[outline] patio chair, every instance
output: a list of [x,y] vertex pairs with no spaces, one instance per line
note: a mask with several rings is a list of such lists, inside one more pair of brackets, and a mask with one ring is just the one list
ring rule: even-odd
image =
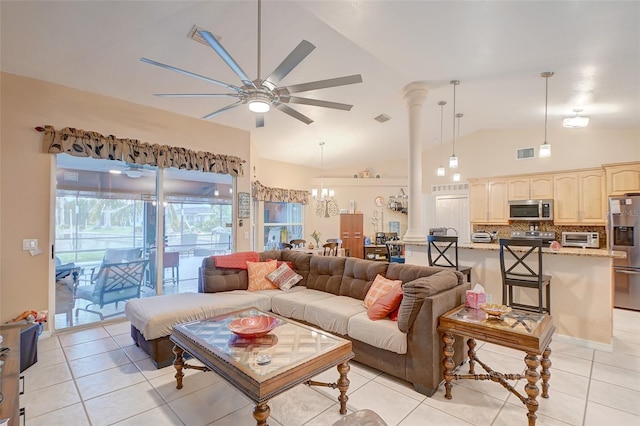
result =
[[83,299],[91,302],[83,308],[76,308],[75,316],[78,317],[80,310],[93,313],[98,314],[101,320],[105,318],[121,314],[123,312],[116,312],[105,316],[101,311],[89,309],[90,306],[95,305],[102,310],[105,305],[115,303],[116,310],[119,302],[128,300],[134,298],[139,298],[145,270],[148,262],[146,259],[140,259],[127,262],[113,263],[104,263],[100,268],[95,278],[95,282],[89,285],[81,286],[77,286],[75,295],[76,299]]

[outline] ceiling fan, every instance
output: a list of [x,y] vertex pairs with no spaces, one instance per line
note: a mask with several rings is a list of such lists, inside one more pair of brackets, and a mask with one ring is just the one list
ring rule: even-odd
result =
[[135,179],[139,178],[143,176],[150,176],[154,174],[153,170],[146,169],[142,166],[135,164],[130,163],[126,163],[126,168],[113,168],[109,170],[110,173],[115,174],[123,174],[130,178]]
[[230,89],[232,93],[198,93],[154,94],[159,97],[233,97],[238,99],[236,102],[205,115],[202,119],[209,119],[242,104],[247,104],[249,109],[256,113],[256,127],[264,127],[264,113],[269,111],[273,107],[307,124],[311,124],[313,120],[285,104],[302,104],[349,111],[353,105],[294,96],[290,94],[358,83],[363,81],[360,74],[310,82],[287,86],[278,86],[281,80],[286,76],[315,49],[315,45],[303,39],[298,45],[276,68],[271,74],[264,79],[260,79],[261,25],[261,0],[258,0],[258,44],[257,79],[251,80],[248,76],[219,42],[210,32],[194,26],[190,32],[189,37],[210,46],[234,72],[242,82],[242,86],[232,85],[198,74],[145,58],[139,59],[143,62],[196,78]]

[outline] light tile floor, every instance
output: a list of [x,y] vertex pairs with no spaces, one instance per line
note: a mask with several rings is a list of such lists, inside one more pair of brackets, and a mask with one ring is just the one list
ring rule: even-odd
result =
[[[129,323],[125,321],[56,335],[39,340],[39,361],[26,371],[26,392],[19,400],[26,409],[28,426],[47,425],[204,425],[229,426],[254,424],[251,403],[216,374],[187,370],[183,390],[175,389],[173,366],[157,370],[143,351],[133,345],[129,336]],[[550,399],[539,398],[538,425],[640,425],[640,313],[615,310],[613,353],[603,352],[560,342],[553,342]],[[453,400],[445,400],[443,386],[430,399],[414,391],[410,385],[354,362],[350,373],[349,412],[367,408],[375,411],[390,425],[527,425],[526,409],[520,401],[496,383],[466,380],[454,382]],[[270,401],[272,426],[329,425],[339,419],[336,390],[301,385]],[[524,370],[522,353],[478,341],[478,357],[491,366]],[[337,373],[332,370],[320,375],[317,379],[334,381]],[[521,391],[524,385],[522,379],[516,386]]]

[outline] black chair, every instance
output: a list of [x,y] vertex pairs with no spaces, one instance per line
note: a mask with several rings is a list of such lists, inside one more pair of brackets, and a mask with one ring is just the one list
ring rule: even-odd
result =
[[[542,274],[542,239],[500,239],[500,264],[503,284],[502,303],[512,307],[542,313],[550,313],[550,286],[551,276]],[[513,287],[533,288],[538,290],[538,305],[530,305],[513,301]],[[546,304],[543,304],[543,289],[546,294]],[[531,265],[525,262],[530,255]],[[537,260],[536,265],[532,263]]]
[[428,246],[427,250],[429,265],[454,269],[466,275],[467,282],[471,282],[470,277],[472,267],[462,266],[458,264],[458,236],[444,236],[428,235]]
[[402,255],[402,246],[397,243],[397,241],[388,241],[385,243],[387,250],[387,258],[389,262],[396,263],[405,263],[405,259]]

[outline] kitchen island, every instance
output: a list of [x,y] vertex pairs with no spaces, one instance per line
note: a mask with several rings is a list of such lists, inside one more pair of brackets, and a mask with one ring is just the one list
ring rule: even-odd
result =
[[[612,345],[613,285],[612,268],[613,260],[626,257],[625,253],[600,249],[564,248],[557,250],[543,248],[543,273],[552,276],[551,285],[551,310],[557,334],[567,341],[600,350],[611,351]],[[460,266],[471,266],[471,283],[481,283],[494,303],[502,303],[502,282],[499,255],[499,243],[466,243],[458,245]],[[405,242],[405,263],[428,266],[427,251],[428,242]],[[529,289],[521,289],[525,294],[521,295],[523,301],[535,304],[534,298],[538,293]]]

